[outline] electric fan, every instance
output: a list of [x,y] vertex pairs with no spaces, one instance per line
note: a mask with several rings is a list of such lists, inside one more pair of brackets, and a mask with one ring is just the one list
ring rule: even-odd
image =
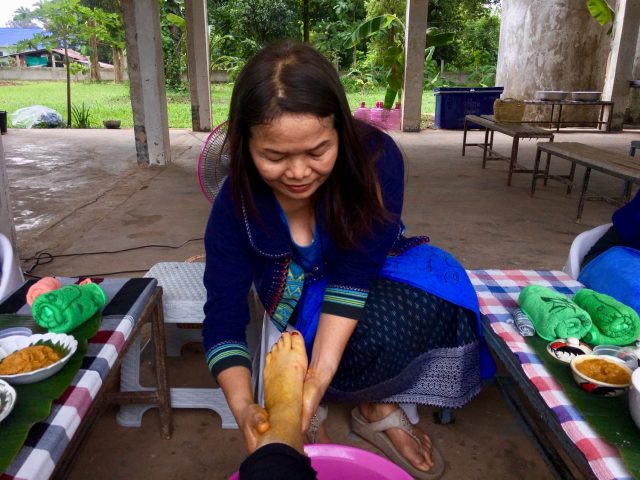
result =
[[227,125],[226,121],[219,125],[210,133],[205,142],[198,160],[198,177],[201,189],[206,198],[212,203],[219,191],[230,170],[230,158],[228,154],[228,147],[226,143]]

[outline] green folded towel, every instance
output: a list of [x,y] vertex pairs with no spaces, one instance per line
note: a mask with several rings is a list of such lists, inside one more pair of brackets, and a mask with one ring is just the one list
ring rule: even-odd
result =
[[106,305],[107,298],[105,293],[101,287],[93,282],[83,285],[68,285],[40,295],[36,297],[32,305],[32,314],[36,323],[54,333],[66,333],[73,330],[91,317]]
[[586,342],[596,345],[608,344],[622,346],[634,343],[640,335],[640,318],[634,309],[605,294],[584,288],[575,294],[573,301],[590,314],[593,324],[591,328],[584,338]]
[[575,337],[580,339],[590,330],[592,323],[590,315],[564,295],[546,287],[535,285],[530,285],[523,288],[519,296],[518,301],[521,308],[531,320],[539,336],[550,341],[559,338]]

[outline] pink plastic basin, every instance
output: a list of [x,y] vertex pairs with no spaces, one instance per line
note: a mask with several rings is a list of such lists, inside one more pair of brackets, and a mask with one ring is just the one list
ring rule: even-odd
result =
[[[387,459],[376,454],[353,447],[335,444],[311,444],[304,447],[311,460],[312,465],[318,474],[318,480],[413,480],[411,476],[399,467]],[[231,476],[229,480],[238,480],[239,476],[237,471]]]

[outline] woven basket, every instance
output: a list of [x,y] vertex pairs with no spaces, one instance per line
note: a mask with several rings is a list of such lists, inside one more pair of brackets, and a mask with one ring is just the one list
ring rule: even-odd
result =
[[497,122],[521,122],[524,114],[525,104],[523,101],[511,98],[507,98],[503,99],[496,99],[493,105],[494,117]]

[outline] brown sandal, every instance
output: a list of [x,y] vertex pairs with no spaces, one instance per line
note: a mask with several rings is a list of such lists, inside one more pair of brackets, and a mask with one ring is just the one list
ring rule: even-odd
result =
[[351,412],[352,419],[351,426],[355,433],[379,449],[392,461],[416,478],[423,480],[433,480],[439,478],[445,471],[445,461],[440,453],[432,443],[432,456],[434,463],[433,467],[428,471],[419,470],[400,454],[389,438],[385,431],[391,428],[399,428],[406,432],[419,445],[423,444],[415,432],[415,427],[411,424],[403,410],[398,408],[381,420],[374,422],[369,422],[361,413],[357,406]]

